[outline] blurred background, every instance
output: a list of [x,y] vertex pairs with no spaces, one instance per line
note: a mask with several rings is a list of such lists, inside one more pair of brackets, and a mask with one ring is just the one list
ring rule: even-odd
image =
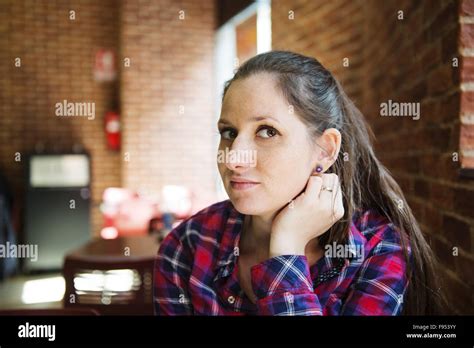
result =
[[[274,49],[290,50],[315,57],[331,70],[366,117],[377,138],[376,153],[397,179],[442,265],[438,275],[444,279],[452,314],[474,314],[474,286],[472,272],[474,261],[474,0],[379,1],[375,0],[284,0],[262,1],[223,0],[124,0],[18,1],[0,0],[0,313],[99,314],[152,314],[151,293],[153,259],[160,241],[173,226],[204,207],[226,198],[215,163],[218,140],[217,128],[223,84],[247,58]],[[405,117],[381,117],[380,105],[389,101],[421,103],[420,119]]]

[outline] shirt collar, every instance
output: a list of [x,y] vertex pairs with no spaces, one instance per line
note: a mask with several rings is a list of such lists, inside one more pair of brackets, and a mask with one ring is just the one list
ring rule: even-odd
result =
[[225,223],[221,244],[221,246],[218,253],[216,269],[216,275],[213,281],[216,281],[220,278],[228,276],[232,273],[239,253],[239,243],[245,215],[237,211],[229,200],[228,202],[229,206],[227,219],[224,219]]

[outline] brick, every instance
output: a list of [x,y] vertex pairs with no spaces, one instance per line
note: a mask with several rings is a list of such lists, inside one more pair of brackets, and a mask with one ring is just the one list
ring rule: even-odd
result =
[[453,245],[468,251],[472,250],[471,249],[470,225],[456,217],[448,215],[443,215],[443,233],[453,244]]
[[416,181],[415,179],[415,185],[414,190],[415,188],[415,194],[423,198],[428,196],[429,194],[429,185],[425,180],[421,179],[417,179]]
[[444,185],[434,182],[430,182],[430,192],[429,199],[430,203],[441,209],[451,210],[454,204],[453,201],[453,189]]
[[[418,102],[422,101],[428,93],[428,92],[432,92],[430,88],[425,80],[421,80],[414,86],[410,92],[411,97],[413,101]],[[408,74],[408,76],[416,76],[421,74],[421,69],[418,69],[416,72]],[[437,74],[436,76],[433,77],[436,79],[440,79]]]
[[453,69],[455,70],[457,75],[458,70],[457,68],[453,68],[451,64],[446,63],[441,65],[437,68],[429,75],[428,82],[428,90],[430,95],[436,95],[444,92],[448,90],[453,87],[454,83],[453,78]]
[[474,201],[474,190],[469,190],[461,188],[455,188],[454,191],[454,209],[460,214],[471,219],[474,218],[474,209],[472,209],[472,204]]
[[461,24],[460,35],[460,42],[461,46],[465,48],[469,48],[474,47],[474,24],[469,24],[463,23],[465,24]]
[[468,91],[461,93],[461,113],[465,114],[469,114],[474,113],[474,92]]
[[458,92],[456,92],[439,100],[440,104],[439,103],[438,113],[435,117],[434,120],[440,123],[448,122],[449,121],[458,120],[460,112],[460,104],[461,94]]
[[462,168],[474,168],[474,157],[463,156],[462,159]]
[[[422,135],[419,139],[420,143],[419,147],[426,149],[435,149],[441,152],[449,151],[449,145],[451,137],[451,129],[447,127],[441,128],[434,128],[424,129]],[[433,168],[436,170],[437,168]]]
[[456,27],[443,36],[441,40],[441,59],[443,63],[447,63],[452,64],[452,57],[459,57],[458,48],[459,43],[460,29],[458,25]]
[[472,288],[466,285],[464,279],[450,275],[445,278],[445,286],[448,294],[447,298],[449,306],[456,310],[459,314],[472,314],[473,303],[472,298]]
[[425,205],[418,200],[415,199],[411,196],[405,194],[407,202],[413,213],[417,221],[424,221],[424,211]]
[[438,13],[435,19],[431,24],[430,29],[431,39],[435,39],[445,34],[448,29],[447,28],[451,27],[453,23],[457,22],[459,15],[457,1],[452,1],[446,2],[442,1],[440,5],[445,7]]
[[432,248],[435,254],[440,260],[443,266],[444,267],[454,272],[455,270],[455,257],[452,251],[453,247],[452,243],[447,243],[437,238],[431,238],[431,242]]
[[470,149],[474,149],[474,125],[470,125],[464,124],[466,125],[461,125],[460,140],[460,147],[465,150]]
[[[429,72],[433,68],[441,64],[441,47],[440,43],[436,41],[432,43],[425,43],[420,53],[420,64],[423,70],[422,72],[425,73]],[[408,60],[409,55],[406,55]]]
[[474,82],[474,57],[462,57],[462,61],[461,78],[462,82]]
[[423,222],[431,231],[433,234],[438,235],[442,235],[442,214],[440,211],[439,207],[436,206],[432,207],[428,205],[428,206],[425,207],[425,218]]
[[455,264],[457,273],[469,286],[474,287],[474,277],[472,276],[473,270],[474,260],[474,256],[471,254],[465,253],[461,250],[458,255],[454,257]]
[[474,1],[470,0],[462,0],[460,3],[460,11],[461,15],[466,16],[474,16]]

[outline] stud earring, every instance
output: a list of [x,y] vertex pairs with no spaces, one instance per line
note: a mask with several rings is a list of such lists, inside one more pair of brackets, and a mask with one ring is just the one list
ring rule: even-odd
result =
[[318,164],[315,169],[316,174],[317,173],[321,173],[323,169],[323,168],[322,166]]

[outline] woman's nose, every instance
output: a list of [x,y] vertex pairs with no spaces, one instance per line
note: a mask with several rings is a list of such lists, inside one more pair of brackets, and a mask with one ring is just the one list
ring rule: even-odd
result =
[[233,171],[244,171],[249,168],[256,166],[256,150],[252,149],[247,145],[240,143],[233,142],[231,149],[227,148],[226,149],[225,163],[227,168]]
[[227,168],[235,172],[243,171],[250,167],[250,165],[244,161],[243,161],[231,159],[227,161],[226,160],[226,164]]

